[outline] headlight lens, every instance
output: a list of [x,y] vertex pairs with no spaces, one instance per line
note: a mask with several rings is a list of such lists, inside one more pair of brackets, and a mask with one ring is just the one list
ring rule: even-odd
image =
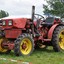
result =
[[6,25],[6,21],[2,21],[2,25]]
[[9,25],[12,25],[12,21],[10,19],[9,21]]

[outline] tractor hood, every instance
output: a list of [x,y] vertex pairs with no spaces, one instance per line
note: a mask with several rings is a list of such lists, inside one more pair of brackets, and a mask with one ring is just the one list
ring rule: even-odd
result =
[[13,26],[19,28],[25,28],[26,22],[27,22],[27,18],[15,18],[17,19],[13,19]]
[[[13,27],[18,28],[25,28],[27,20],[31,18],[4,18],[0,20],[2,20],[2,22],[5,21],[6,23],[5,27],[4,25],[3,27],[4,29],[13,28]],[[9,25],[9,21],[11,20],[12,21],[12,25]]]

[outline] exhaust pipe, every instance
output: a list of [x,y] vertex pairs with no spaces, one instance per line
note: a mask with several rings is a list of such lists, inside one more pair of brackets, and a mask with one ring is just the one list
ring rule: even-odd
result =
[[32,6],[32,35],[34,38],[34,20],[35,10],[35,6]]

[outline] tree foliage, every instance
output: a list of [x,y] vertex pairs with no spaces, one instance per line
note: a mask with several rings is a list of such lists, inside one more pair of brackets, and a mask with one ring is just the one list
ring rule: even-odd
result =
[[0,18],[1,18],[9,16],[8,12],[4,11],[5,10],[0,10]]
[[45,1],[49,4],[45,5],[43,5],[44,11],[44,13],[49,13],[57,16],[64,17],[64,2],[61,0],[47,0]]

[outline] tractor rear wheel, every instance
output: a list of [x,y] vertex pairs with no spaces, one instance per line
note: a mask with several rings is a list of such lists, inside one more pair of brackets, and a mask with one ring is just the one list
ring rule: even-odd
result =
[[1,37],[0,38],[0,53],[10,53],[11,50],[5,49],[2,47],[2,43],[4,42],[8,42],[8,39]]
[[53,49],[57,52],[64,50],[64,26],[58,26],[54,31],[53,35],[52,40]]
[[15,44],[15,48],[14,49],[15,55],[20,56],[22,55],[25,56],[29,55],[33,52],[34,48],[34,42],[32,37],[28,34],[23,34],[21,35],[16,39]]

